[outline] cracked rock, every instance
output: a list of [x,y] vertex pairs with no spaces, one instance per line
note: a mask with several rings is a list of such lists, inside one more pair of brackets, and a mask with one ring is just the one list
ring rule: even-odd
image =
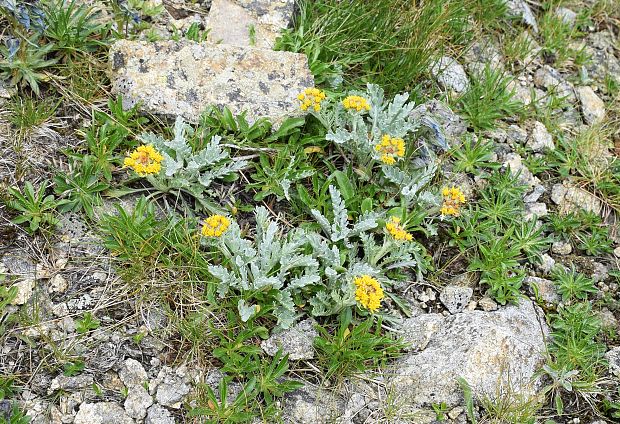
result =
[[547,130],[547,129],[543,123],[536,121],[534,123],[532,131],[528,139],[526,144],[533,152],[540,153],[546,150],[554,150],[555,147],[552,136]]
[[128,357],[124,362],[119,372],[119,377],[125,386],[129,388],[136,386],[141,386],[148,381],[148,377],[147,373],[141,363],[134,359]]
[[607,352],[605,355],[605,359],[608,361],[610,374],[616,376],[614,377],[620,378],[620,347],[615,347]]
[[151,391],[156,390],[155,398],[160,405],[176,409],[180,408],[182,402],[186,396],[190,391],[190,387],[187,383],[184,377],[177,374],[170,367],[163,367],[159,372],[157,377],[149,386]]
[[580,209],[597,214],[601,212],[602,206],[600,201],[597,197],[582,189],[574,186],[568,182],[565,182],[561,184],[555,184],[552,188],[551,198],[554,203],[558,205],[559,213],[565,213],[576,212]]
[[146,418],[144,424],[175,424],[174,419],[170,413],[167,409],[159,405],[155,404],[148,409]]
[[126,413],[131,417],[135,419],[142,419],[146,416],[148,408],[153,404],[153,399],[143,386],[134,386],[129,389],[124,405]]
[[425,314],[410,318],[404,320],[401,326],[403,341],[407,343],[410,346],[405,350],[410,350],[419,351],[425,349],[435,332],[438,331],[444,318],[444,315],[431,313],[432,314]]

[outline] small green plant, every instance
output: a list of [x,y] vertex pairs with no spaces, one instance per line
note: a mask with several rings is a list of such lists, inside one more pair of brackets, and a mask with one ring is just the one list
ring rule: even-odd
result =
[[209,30],[201,30],[199,23],[193,22],[187,30],[185,36],[186,39],[191,40],[197,42],[202,42],[206,41],[208,36]]
[[106,172],[99,168],[95,158],[89,155],[86,155],[79,159],[71,159],[69,165],[70,171],[66,173],[58,173],[54,178],[54,189],[56,194],[62,199],[62,203],[59,207],[59,211],[64,212],[74,211],[72,212],[84,211],[91,219],[94,215],[94,208],[102,204],[101,194],[110,187],[104,180],[102,172]]
[[65,363],[64,365],[63,374],[68,377],[72,377],[77,375],[82,372],[85,368],[85,362],[81,360],[76,360],[74,361]]
[[579,34],[578,27],[564,21],[562,17],[557,14],[555,10],[548,10],[539,21],[540,33],[543,40],[542,49],[542,53],[550,62],[554,62],[561,65],[568,59],[575,56],[576,51],[570,47],[570,41]]
[[381,320],[375,323],[372,317],[358,323],[353,323],[352,309],[346,309],[340,314],[338,326],[334,334],[324,327],[318,326],[319,337],[315,339],[314,345],[319,356],[319,362],[325,370],[325,380],[334,377],[343,378],[378,366],[401,355],[404,344],[388,335],[381,335]]
[[255,408],[258,393],[255,382],[249,382],[244,385],[240,393],[230,402],[229,397],[228,378],[222,378],[219,383],[217,393],[209,386],[205,384],[197,386],[198,393],[197,404],[198,406],[190,410],[189,417],[209,417],[209,422],[227,424],[247,422],[256,416]]
[[511,78],[504,74],[502,70],[492,68],[488,64],[481,73],[473,78],[469,90],[458,99],[458,104],[462,112],[473,127],[478,130],[483,130],[493,128],[497,120],[509,116],[514,116],[522,111],[523,105],[518,101],[513,99],[514,93],[514,89],[509,89]]
[[33,233],[41,228],[46,229],[53,228],[58,222],[55,211],[60,204],[52,194],[46,195],[49,184],[46,179],[40,185],[37,191],[31,182],[27,180],[22,191],[15,187],[9,187],[9,193],[13,199],[8,202],[9,206],[21,214],[12,220],[13,223],[18,224],[28,223],[28,232]]
[[449,410],[449,409],[448,405],[444,402],[440,402],[442,403],[432,403],[431,406],[436,415],[436,420],[442,422],[446,420],[446,415]]
[[563,302],[570,304],[576,301],[582,301],[587,300],[589,295],[597,292],[595,285],[593,280],[586,277],[582,274],[577,272],[574,268],[568,269],[557,265],[552,272],[552,276],[555,280],[558,292],[562,297]]
[[73,58],[85,52],[93,52],[102,47],[106,46],[107,27],[100,18],[100,12],[88,5],[79,3],[75,0],[48,0],[43,3],[46,25],[44,33],[47,38],[53,42],[53,50],[58,51],[62,56]]
[[486,169],[497,169],[501,165],[493,160],[494,150],[494,145],[492,141],[482,140],[476,140],[473,136],[465,137],[464,142],[459,146],[451,151],[454,158],[455,171],[468,173],[478,175]]
[[5,80],[10,79],[10,84],[14,85],[27,86],[38,96],[40,95],[40,83],[48,81],[49,77],[46,70],[58,62],[56,58],[52,59],[47,58],[54,46],[51,43],[40,46],[38,35],[34,35],[20,43],[13,39],[14,47],[8,47],[4,45],[0,45],[0,80]]
[[82,319],[76,320],[76,330],[78,334],[84,334],[90,331],[97,329],[100,325],[100,321],[96,319],[92,313],[88,312],[83,315]]

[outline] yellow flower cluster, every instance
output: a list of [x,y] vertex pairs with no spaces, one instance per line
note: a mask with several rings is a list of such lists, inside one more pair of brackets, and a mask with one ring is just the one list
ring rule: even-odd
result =
[[391,234],[394,239],[401,241],[412,241],[412,235],[404,229],[400,223],[400,218],[396,217],[392,217],[386,224],[386,229],[390,235]]
[[381,154],[381,161],[388,165],[392,165],[396,162],[396,158],[400,158],[404,157],[405,153],[405,143],[403,139],[399,138],[393,138],[386,134],[382,138],[381,142],[375,145],[375,150]]
[[227,230],[230,225],[230,221],[227,217],[220,215],[212,215],[206,219],[204,224],[202,228],[202,235],[206,237],[219,237]]
[[315,112],[321,111],[321,102],[326,98],[326,94],[322,90],[315,88],[307,88],[301,93],[297,97],[300,102],[301,102],[300,107],[302,111],[307,111],[311,106]]
[[465,197],[462,191],[458,188],[453,186],[449,188],[445,186],[442,190],[443,204],[440,211],[443,216],[451,215],[454,216],[458,216],[460,213],[460,208],[466,201]]
[[352,95],[346,97],[342,102],[345,109],[351,110],[355,110],[359,112],[363,110],[370,111],[370,106],[367,100],[360,96]]
[[124,161],[124,166],[130,167],[137,173],[142,176],[149,174],[156,174],[160,172],[161,168],[161,162],[163,161],[163,157],[160,153],[156,151],[152,145],[142,145],[128,155]]
[[356,289],[355,296],[357,301],[364,307],[373,312],[380,308],[384,293],[378,281],[370,276],[364,274],[359,277],[355,277],[354,282]]

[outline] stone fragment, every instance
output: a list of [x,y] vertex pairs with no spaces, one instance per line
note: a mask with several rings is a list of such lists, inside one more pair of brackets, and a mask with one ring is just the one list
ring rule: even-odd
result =
[[555,184],[552,188],[551,198],[554,203],[557,204],[560,213],[573,213],[577,212],[581,209],[598,214],[601,212],[602,207],[601,202],[597,197],[582,189],[573,185],[566,180],[563,184]]
[[35,285],[35,280],[31,279],[26,279],[16,282],[11,286],[17,289],[16,297],[11,301],[11,305],[25,305],[32,296]]
[[562,255],[563,256],[568,255],[573,252],[572,251],[572,246],[570,242],[561,241],[557,241],[552,244],[551,249],[552,252],[558,255]]
[[288,393],[284,396],[283,401],[282,416],[285,424],[329,424],[334,423],[337,418],[343,415],[345,404],[344,400],[334,392],[326,390],[307,384],[304,387]]
[[593,90],[590,86],[581,86],[576,88],[576,93],[581,105],[582,114],[586,123],[591,125],[599,123],[603,121],[606,115],[604,102],[600,98]]
[[616,257],[620,258],[620,246],[619,246],[615,248],[613,252]]
[[548,213],[546,204],[542,202],[536,202],[532,203],[525,203],[524,219],[527,221],[537,218],[541,218],[542,217],[547,216]]
[[620,347],[615,347],[607,352],[605,355],[605,359],[608,361],[610,374],[620,379]]
[[[539,88],[543,88],[548,92],[552,92],[559,97],[564,98],[565,102],[572,105],[576,100],[575,92],[573,86],[567,81],[563,77],[560,72],[548,65],[544,65],[535,72],[533,79],[534,84]],[[545,96],[546,99],[549,96]]]
[[555,11],[556,16],[557,16],[562,19],[563,22],[571,27],[573,27],[574,26],[576,21],[577,15],[574,11],[565,7],[558,7]]
[[498,305],[494,300],[489,297],[485,296],[478,301],[478,306],[480,306],[481,307],[483,311],[488,312],[495,311],[498,309]]
[[445,402],[450,407],[461,406],[462,392],[457,381],[458,377],[464,378],[471,386],[475,396],[497,396],[499,386],[517,395],[532,395],[537,387],[531,380],[545,360],[545,340],[549,332],[542,311],[529,300],[521,300],[519,304],[503,307],[496,312],[468,311],[446,317],[442,324],[425,349],[418,353],[411,353],[398,360],[393,369],[386,371],[386,386],[399,397],[396,401],[417,405]]
[[506,130],[507,138],[507,142],[515,144],[523,144],[527,141],[528,135],[526,130],[512,123]]
[[296,95],[314,84],[305,55],[287,52],[206,43],[163,41],[152,43],[141,41],[120,40],[113,45],[110,53],[112,89],[114,94],[122,94],[125,109],[140,103],[141,109],[146,112],[171,117],[181,116],[191,122],[196,122],[201,114],[211,106],[228,107],[234,115],[246,111],[248,122],[252,123],[260,117],[270,118],[276,127],[287,117],[302,115]]
[[438,100],[433,99],[416,107],[410,115],[414,120],[419,121],[425,117],[432,118],[440,127],[450,146],[454,146],[461,141],[459,139],[467,130],[467,126],[458,114],[456,114],[444,103]]
[[592,272],[591,276],[592,280],[596,283],[605,281],[609,276],[609,271],[608,267],[601,263],[594,261],[596,262],[592,262]]
[[444,319],[444,315],[432,313],[430,314],[425,314],[410,318],[405,319],[402,324],[400,329],[403,340],[408,346],[405,350],[412,351],[420,351],[426,348],[426,347],[436,331],[438,331]]
[[611,329],[616,330],[619,324],[613,312],[611,312],[608,308],[604,308],[597,312],[596,313],[597,317],[601,320],[601,326],[605,329]]
[[61,390],[65,392],[72,392],[84,389],[91,388],[94,383],[94,378],[90,375],[83,374],[75,376],[69,377],[70,376],[60,375],[53,379],[48,390],[48,394],[52,394],[55,390]]
[[455,314],[464,310],[473,295],[473,290],[471,287],[453,286],[445,286],[442,290],[439,297],[441,301],[451,314]]
[[505,2],[508,8],[508,12],[511,17],[520,18],[523,22],[531,27],[534,31],[534,32],[538,33],[539,29],[536,20],[535,16],[531,9],[525,0],[506,0]]
[[148,381],[148,377],[147,373],[141,363],[134,359],[128,357],[124,362],[119,372],[119,377],[125,386],[129,388],[136,386],[141,386]]
[[533,152],[539,153],[543,152],[547,150],[554,150],[555,148],[552,135],[548,131],[544,124],[538,121],[535,121],[532,130],[526,144]]
[[454,59],[447,56],[443,56],[436,61],[430,68],[430,72],[440,85],[449,90],[459,93],[466,91],[469,87],[469,80],[462,65],[461,65]]
[[149,385],[150,390],[156,390],[156,394],[155,398],[160,405],[176,409],[180,408],[183,400],[190,391],[190,387],[187,383],[186,378],[176,373],[169,367],[162,367],[158,374],[157,378]]
[[541,255],[541,263],[537,265],[537,268],[545,274],[547,274],[551,272],[555,265],[555,261],[551,256],[546,253],[545,253]]
[[280,34],[281,30],[287,28],[292,20],[295,2],[290,0],[212,0],[209,16],[209,29],[208,40],[213,42],[238,46],[252,46],[269,49],[273,48],[276,39]]
[[532,173],[523,162],[523,161],[520,155],[516,153],[510,153],[505,156],[503,166],[508,168],[513,176],[518,176],[519,181],[529,187],[533,187],[540,183],[539,179],[532,174]]
[[534,294],[537,293],[544,302],[551,305],[555,305],[559,303],[560,299],[555,285],[553,281],[533,276],[527,276],[524,281],[529,287],[530,293]]
[[51,278],[49,283],[50,285],[49,290],[54,293],[63,293],[67,290],[68,286],[68,283],[66,279],[60,274],[56,274]]
[[525,203],[534,203],[538,201],[539,199],[546,191],[545,187],[541,185],[536,185],[530,193],[526,195],[523,199]]
[[170,413],[167,409],[159,405],[155,404],[148,409],[146,418],[144,424],[175,424],[174,419]]
[[134,424],[134,420],[127,415],[121,406],[113,402],[108,402],[90,403],[86,402],[81,404],[78,412],[75,417],[74,424]]
[[124,403],[125,412],[132,418],[137,419],[142,419],[146,416],[148,408],[153,404],[153,399],[143,386],[134,386],[129,388],[127,396]]
[[314,339],[319,336],[315,328],[316,322],[310,318],[300,322],[291,328],[280,333],[273,335],[268,339],[261,342],[261,347],[269,356],[274,356],[280,348],[283,354],[289,354],[289,360],[306,360],[314,358],[315,351],[313,345]]
[[478,79],[484,78],[485,69],[488,67],[492,69],[500,71],[504,69],[503,56],[494,40],[490,37],[484,37],[479,40],[473,42],[469,49],[466,50],[464,54],[463,61],[470,75],[475,78]]

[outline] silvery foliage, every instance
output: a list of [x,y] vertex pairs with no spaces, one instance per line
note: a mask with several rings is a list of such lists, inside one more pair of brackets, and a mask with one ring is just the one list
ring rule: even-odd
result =
[[218,295],[222,297],[232,290],[245,298],[238,302],[238,309],[243,321],[247,321],[261,309],[260,305],[251,303],[251,298],[257,296],[257,291],[269,298],[273,309],[273,315],[277,318],[279,327],[287,329],[294,323],[297,317],[292,296],[306,286],[319,283],[318,261],[310,255],[302,253],[307,241],[305,234],[299,230],[285,234],[278,224],[270,219],[266,208],[260,206],[255,210],[256,230],[254,241],[240,237],[240,227],[234,221],[218,241],[221,245],[221,251],[226,259],[226,265],[209,266],[209,271],[219,282]]
[[[426,116],[418,120],[412,114],[415,105],[409,101],[409,93],[397,94],[391,102],[385,100],[384,91],[376,85],[368,84],[366,93],[357,93],[368,99],[371,108],[367,116],[359,113],[352,113],[341,111],[332,117],[326,139],[341,145],[353,153],[361,164],[368,164],[368,159],[380,161],[380,154],[375,150],[375,146],[380,142],[383,135],[399,138],[406,138],[423,127],[429,129],[432,135],[431,142],[441,150],[447,150],[448,146],[439,126],[430,117]],[[402,194],[408,202],[419,201],[426,203],[436,203],[435,197],[429,193],[421,191],[432,179],[437,170],[437,163],[435,155],[423,140],[418,140],[417,157],[410,161],[401,165],[380,165],[385,178],[397,186]]]
[[331,222],[318,211],[313,210],[312,214],[321,226],[323,234],[311,232],[307,233],[306,237],[312,248],[312,254],[320,264],[320,274],[324,276],[323,287],[310,301],[313,316],[322,316],[336,314],[345,308],[356,304],[355,295],[354,278],[366,274],[376,278],[381,282],[388,285],[392,283],[385,273],[394,270],[410,268],[416,270],[421,279],[424,250],[415,242],[400,243],[394,240],[389,235],[385,235],[381,244],[377,243],[376,229],[380,215],[376,213],[368,213],[358,218],[351,226],[348,221],[348,212],[338,190],[334,186],[329,187],[334,218]]
[[38,7],[38,1],[36,0],[29,1],[7,0],[0,0],[0,9],[4,9],[9,14],[27,30],[31,29],[37,32],[42,33],[45,29],[45,15],[41,8]]
[[193,134],[193,128],[184,122],[182,118],[177,117],[174,128],[174,139],[166,140],[160,136],[150,133],[143,134],[140,138],[146,144],[152,144],[161,153],[164,158],[162,166],[163,170],[163,175],[158,176],[167,188],[174,188],[184,190],[198,199],[203,199],[205,190],[212,184],[214,180],[223,178],[235,173],[248,166],[248,162],[244,160],[236,161],[230,158],[229,153],[220,146],[221,136],[214,135],[211,140],[201,151],[194,152],[186,139],[186,134]]

